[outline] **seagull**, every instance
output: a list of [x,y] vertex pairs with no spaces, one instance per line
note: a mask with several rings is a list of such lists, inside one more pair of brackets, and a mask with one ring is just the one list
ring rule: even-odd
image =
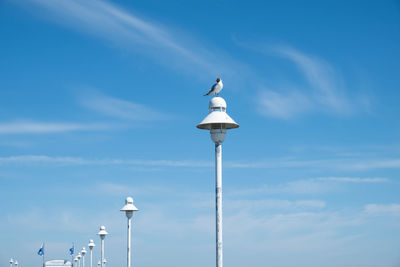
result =
[[216,82],[211,88],[210,91],[206,94],[203,96],[208,96],[214,94],[217,96],[218,96],[219,92],[222,90],[223,86],[222,80],[219,78],[216,79],[217,84]]

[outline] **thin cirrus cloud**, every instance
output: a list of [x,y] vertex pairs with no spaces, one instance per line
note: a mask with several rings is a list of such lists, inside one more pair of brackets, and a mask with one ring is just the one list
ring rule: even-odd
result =
[[364,206],[364,211],[367,215],[380,216],[400,216],[400,204],[368,204]]
[[238,195],[245,195],[268,194],[289,194],[304,195],[311,194],[311,195],[327,193],[332,192],[339,190],[344,183],[357,183],[355,184],[366,183],[368,184],[373,183],[382,183],[389,182],[389,179],[385,178],[371,178],[349,177],[327,177],[325,178],[318,178],[295,180],[280,184],[272,186],[266,185],[256,188],[240,189],[242,190],[230,192],[233,194]]
[[359,183],[379,183],[386,182],[390,181],[386,178],[369,178],[351,177],[322,177],[314,179],[318,181],[336,182],[340,182]]
[[364,109],[368,103],[366,96],[352,97],[356,100],[351,100],[350,96],[346,93],[346,89],[343,79],[338,71],[329,63],[318,57],[304,53],[289,46],[281,46],[263,48],[257,50],[266,53],[273,53],[288,60],[294,64],[302,75],[307,84],[306,89],[292,88],[287,88],[277,82],[277,88],[286,88],[282,90],[270,90],[264,87],[260,92],[257,99],[258,107],[259,112],[265,116],[282,119],[288,119],[313,111],[321,111],[333,114],[346,115],[352,114],[358,109]]
[[71,123],[57,122],[48,122],[26,121],[13,121],[15,122],[0,123],[0,134],[31,134],[54,133],[59,133],[76,131],[80,131],[101,130],[107,129],[111,126],[104,124]]
[[92,94],[81,97],[80,102],[83,106],[89,109],[100,113],[109,116],[122,119],[135,120],[162,120],[169,119],[173,118],[173,116],[164,112],[161,112],[154,109],[145,105],[132,102],[108,96],[103,94],[99,92],[92,92]]
[[43,16],[43,10],[48,11],[44,13],[48,17],[61,24],[69,26],[79,31],[83,30],[90,34],[111,42],[119,46],[127,47],[133,51],[145,54],[153,58],[156,63],[162,62],[169,67],[180,67],[181,70],[188,71],[187,65],[191,64],[194,73],[198,73],[200,69],[203,74],[207,73],[216,75],[221,73],[221,71],[227,74],[232,72],[234,68],[242,65],[235,61],[221,51],[217,53],[213,50],[198,45],[198,42],[189,40],[187,35],[178,34],[171,29],[161,26],[160,23],[141,18],[131,11],[127,11],[115,4],[100,0],[76,1],[78,0],[61,0],[57,1],[47,0],[30,0],[22,3],[27,6],[27,2],[40,9],[40,15]]
[[[258,168],[263,169],[289,169],[287,168],[301,169],[318,166],[320,170],[330,170],[357,171],[361,171],[377,169],[396,169],[400,168],[400,159],[395,158],[389,159],[378,159],[380,160],[368,159],[340,160],[293,160],[281,159],[269,159],[264,162],[250,163],[244,163],[228,161],[223,165],[227,168],[236,169]],[[211,161],[187,160],[157,160],[112,158],[92,159],[76,157],[58,157],[43,155],[20,155],[16,156],[0,157],[0,164],[4,163],[47,164],[78,165],[134,165],[146,167],[150,166],[167,167],[188,167],[197,168],[213,166]],[[310,180],[311,184],[308,182],[303,185],[304,190],[312,189],[314,185],[328,184],[331,183],[381,183],[390,181],[386,178],[336,177],[319,177]],[[303,184],[301,183],[295,186],[298,188]],[[290,186],[285,189],[290,191]]]
[[308,84],[309,89],[292,88],[288,89],[284,86],[275,86],[285,90],[270,90],[248,66],[242,62],[237,61],[215,48],[211,49],[198,45],[199,41],[190,41],[188,37],[178,33],[155,22],[141,18],[131,11],[127,11],[116,5],[105,1],[90,1],[62,0],[58,1],[44,0],[31,0],[34,6],[48,11],[47,16],[64,25],[68,25],[77,30],[84,30],[89,33],[122,46],[135,47],[134,51],[145,54],[150,57],[158,63],[163,62],[168,66],[178,65],[183,70],[187,70],[186,65],[190,64],[194,73],[207,73],[215,75],[222,75],[228,79],[237,79],[238,75],[252,77],[256,87],[263,88],[257,97],[258,111],[264,116],[282,119],[288,119],[314,111],[324,111],[329,113],[345,115],[354,113],[361,103],[369,103],[365,96],[355,97],[359,102],[350,100],[340,74],[327,62],[317,57],[305,54],[289,46],[279,46],[260,49],[264,54],[272,51],[276,54],[289,60],[298,67]]

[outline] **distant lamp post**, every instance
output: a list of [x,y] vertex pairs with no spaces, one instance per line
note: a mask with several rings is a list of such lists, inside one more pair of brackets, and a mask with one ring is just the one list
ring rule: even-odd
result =
[[74,259],[74,267],[77,267],[78,258],[76,256]]
[[84,246],[81,251],[82,257],[82,267],[85,267],[85,256],[87,252]]
[[81,253],[78,253],[77,257],[78,261],[78,267],[82,266],[81,265],[80,263],[82,262],[80,260],[82,256],[81,257]]
[[92,259],[93,261],[92,256],[92,251],[94,246],[95,248],[95,244],[92,239],[89,241],[89,242],[88,246],[90,250],[90,267],[92,267]]
[[105,259],[103,259],[103,263],[104,267],[106,266],[107,260]]
[[10,267],[13,267],[13,261],[14,263],[13,258],[10,258],[9,263],[10,263]]
[[97,265],[99,266],[97,267],[100,267],[101,263],[101,261],[99,260]]
[[106,230],[105,231],[105,226],[101,226],[99,231],[98,234],[100,236],[101,242],[101,267],[104,267],[104,240],[107,234],[108,234]]
[[134,211],[138,211],[138,209],[134,206],[132,197],[127,197],[125,201],[125,203],[124,207],[122,207],[120,211],[124,211],[128,220],[127,223],[128,224],[127,231],[127,267],[131,267],[131,220]]
[[210,130],[211,138],[215,145],[215,162],[216,192],[216,267],[222,267],[223,263],[223,256],[222,251],[223,247],[222,234],[222,147],[221,143],[225,140],[226,130],[240,127],[226,112],[226,103],[224,99],[220,97],[213,97],[209,103],[209,113],[197,127],[200,129]]
[[16,259],[14,262],[15,267],[19,266],[18,265],[18,261]]

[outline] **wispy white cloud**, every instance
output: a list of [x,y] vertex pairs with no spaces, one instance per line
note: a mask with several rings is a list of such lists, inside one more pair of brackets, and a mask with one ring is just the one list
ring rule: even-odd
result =
[[359,171],[363,171],[375,169],[383,169],[400,168],[400,159],[396,158],[380,158],[348,157],[337,157],[339,158],[325,159],[310,159],[304,160],[293,158],[273,158],[251,162],[241,162],[233,161],[225,163],[225,167],[236,168],[270,168],[274,169],[285,168],[303,168],[308,167],[322,169],[337,169],[351,171],[357,170]]
[[[277,199],[267,199],[259,200],[239,199],[241,200],[233,199],[228,199],[230,198],[224,200],[224,206],[226,210],[230,213],[234,210],[261,211],[259,210],[274,210],[278,209],[281,211],[286,210],[302,210],[317,209],[321,209],[326,207],[326,202],[319,200],[296,200],[296,201]],[[230,192],[230,193],[234,194],[234,192]]]
[[400,216],[400,204],[369,204],[364,207],[364,212],[369,215],[382,216]]
[[[100,37],[117,45],[130,49],[135,52],[139,51],[146,54],[150,57],[154,58],[156,63],[164,62],[168,66],[179,67],[187,72],[189,63],[195,74],[199,68],[205,73],[217,75],[223,72],[228,73],[233,65],[241,65],[226,57],[222,60],[223,51],[215,52],[199,45],[198,42],[190,41],[188,35],[175,33],[171,28],[167,28],[160,23],[153,22],[148,19],[141,18],[131,10],[128,11],[110,2],[99,0],[78,1],[76,0],[61,0],[57,1],[45,0],[31,0],[30,2],[43,9],[49,11],[44,13],[49,17],[62,24],[70,26],[76,30],[88,32],[90,34]],[[43,10],[39,13],[43,16]]]
[[369,178],[351,177],[322,177],[314,179],[318,181],[338,182],[342,182],[359,183],[379,183],[386,182],[390,181],[386,178]]
[[[362,171],[374,169],[395,169],[400,168],[400,159],[395,158],[389,159],[364,159],[360,158],[356,159],[304,160],[298,160],[283,158],[273,158],[251,163],[246,162],[230,161],[224,162],[224,168],[266,168],[270,169],[293,168],[314,168],[319,170],[323,169],[327,170],[336,169],[347,171]],[[0,157],[0,163],[25,163],[29,164],[34,163],[59,164],[72,165],[127,165],[147,167],[151,166],[154,167],[190,167],[197,168],[214,166],[211,161],[191,160],[170,160],[166,159],[158,160],[129,159],[115,158],[108,158],[92,159],[77,157],[70,157],[39,155],[21,155],[17,156],[12,156]],[[310,179],[314,182],[334,182],[375,183],[384,182],[389,181],[385,178],[371,178],[349,177],[319,177],[321,178]]]
[[212,166],[212,162],[183,160],[151,160],[129,159],[108,158],[98,159],[88,159],[77,157],[54,157],[43,155],[25,155],[21,156],[0,157],[0,163],[21,163],[32,164],[36,163],[51,164],[74,165],[127,165],[150,166],[173,167],[206,167]]
[[[289,60],[295,64],[307,83],[306,87],[302,89],[296,88],[288,88],[277,83],[276,87],[286,89],[280,90],[270,90],[264,86],[260,86],[262,89],[257,97],[258,109],[260,113],[266,116],[283,119],[289,119],[307,113],[316,111],[344,115],[352,114],[358,109],[365,109],[364,104],[369,102],[366,96],[359,96],[350,98],[347,92],[344,80],[338,71],[329,63],[318,57],[301,52],[290,46],[271,46],[257,49],[260,51],[270,54],[271,50],[276,54]],[[362,101],[358,100],[365,99]]]
[[300,71],[302,72],[313,89],[313,94],[312,96],[319,105],[327,107],[337,113],[346,113],[350,112],[350,108],[351,106],[348,98],[343,90],[342,79],[340,76],[329,63],[320,58],[303,53],[288,46],[280,46],[275,48],[279,54],[287,58],[296,64]]
[[293,91],[286,94],[269,90],[264,90],[259,93],[258,99],[258,109],[260,113],[269,116],[284,119],[288,119],[297,114],[305,112],[309,110],[311,106],[310,101],[305,95],[297,91]]
[[48,122],[18,121],[13,122],[0,123],[0,134],[26,134],[55,133],[76,131],[101,130],[108,129],[112,126],[106,124],[84,123],[75,123],[53,122]]
[[114,117],[124,119],[145,121],[146,120],[158,120],[169,119],[173,117],[172,115],[168,115],[167,113],[158,111],[145,105],[132,102],[108,96],[96,91],[91,90],[90,92],[81,97],[80,101],[83,106],[90,109],[103,114]]
[[246,196],[244,195],[267,194],[269,195],[274,194],[294,194],[298,195],[309,194],[322,194],[336,191],[341,189],[344,183],[353,183],[357,184],[364,183],[382,183],[389,182],[389,179],[385,178],[370,178],[348,177],[328,177],[324,178],[317,178],[294,180],[288,182],[275,185],[265,185],[255,188],[249,188],[231,192],[232,194],[237,195]]

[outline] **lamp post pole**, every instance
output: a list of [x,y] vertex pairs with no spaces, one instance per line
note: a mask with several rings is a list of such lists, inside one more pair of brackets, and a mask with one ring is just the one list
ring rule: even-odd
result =
[[16,259],[14,262],[15,267],[18,267],[18,261]]
[[218,96],[211,99],[209,105],[209,113],[197,127],[200,129],[210,130],[211,138],[215,145],[215,187],[216,221],[216,267],[223,267],[223,251],[222,228],[222,144],[225,139],[227,129],[238,128],[239,126],[226,112],[226,103],[224,99]]
[[78,261],[78,267],[82,266],[81,265],[81,253],[78,253],[77,257]]
[[127,219],[127,263],[127,267],[131,267],[131,220],[134,211],[138,211],[138,209],[134,206],[132,197],[127,197],[125,201],[125,204],[123,208],[121,208],[121,211],[124,211],[126,215]]
[[94,240],[90,240],[88,246],[90,250],[90,267],[94,267],[92,265],[93,258],[92,257],[92,252],[93,248],[95,245],[93,241]]
[[106,235],[108,234],[105,229],[105,226],[101,226],[99,231],[98,234],[100,236],[101,240],[101,267],[104,267],[104,240]]
[[85,247],[83,247],[81,252],[82,256],[82,267],[85,267],[85,255],[87,251],[86,251]]
[[76,256],[74,259],[74,267],[77,267],[77,262],[78,260]]
[[13,267],[13,262],[14,262],[12,258],[10,258],[9,263],[10,263],[10,267]]

